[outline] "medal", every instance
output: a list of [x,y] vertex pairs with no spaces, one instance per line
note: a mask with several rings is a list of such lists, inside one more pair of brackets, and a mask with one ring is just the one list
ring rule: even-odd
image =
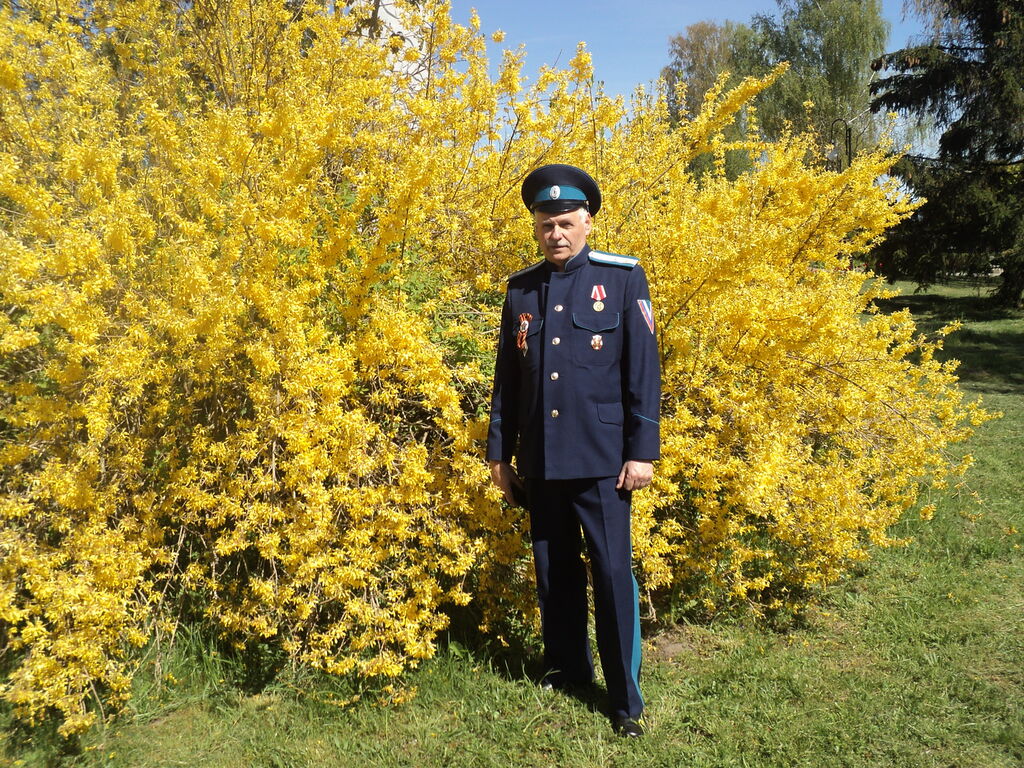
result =
[[591,343],[592,348],[596,350],[600,350],[603,346],[603,338],[600,334],[596,334],[592,336]]
[[603,285],[595,285],[592,289],[591,298],[596,301],[600,301],[604,299],[607,295],[605,289]]
[[594,302],[593,307],[594,310],[599,312],[604,309],[604,303],[599,300]]
[[528,345],[526,338],[529,328],[529,322],[532,318],[532,314],[528,313],[523,313],[519,315],[519,324],[516,342],[516,346],[525,358],[528,350]]

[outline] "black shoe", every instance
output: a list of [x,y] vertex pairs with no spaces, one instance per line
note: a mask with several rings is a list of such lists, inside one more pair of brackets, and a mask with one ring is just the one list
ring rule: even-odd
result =
[[644,735],[645,731],[640,718],[633,718],[621,716],[615,716],[612,721],[613,729],[617,735],[628,738],[638,738]]
[[541,690],[546,691],[556,691],[566,693],[580,693],[588,691],[593,684],[593,680],[581,681],[566,680],[557,675],[546,675],[539,683]]

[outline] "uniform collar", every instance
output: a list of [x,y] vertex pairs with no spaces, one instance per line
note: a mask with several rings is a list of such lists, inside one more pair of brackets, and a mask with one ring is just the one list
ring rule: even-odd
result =
[[[589,260],[588,256],[591,249],[588,244],[584,244],[580,251],[566,262],[564,270],[567,273],[575,270],[586,264]],[[551,272],[557,272],[555,265],[550,262],[545,262]]]

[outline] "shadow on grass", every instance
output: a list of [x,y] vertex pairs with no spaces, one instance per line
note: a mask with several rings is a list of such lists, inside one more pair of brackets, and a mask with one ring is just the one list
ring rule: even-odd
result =
[[946,286],[944,293],[931,293],[925,292],[903,295],[890,299],[879,299],[875,302],[883,312],[889,313],[908,308],[914,316],[943,323],[958,320],[966,322],[978,322],[1019,319],[1022,315],[1021,311],[1007,308],[996,304],[991,297],[982,295],[972,295],[967,288],[959,289],[955,286]]
[[971,285],[955,283],[936,287],[929,291],[876,301],[879,308],[884,314],[909,309],[922,332],[931,333],[950,322],[960,320],[967,326],[945,339],[941,359],[955,359],[961,362],[957,375],[968,389],[982,392],[1006,394],[1024,394],[1024,330],[1021,330],[1024,312],[999,306]]
[[539,643],[530,641],[531,633],[520,627],[508,627],[507,638],[502,642],[496,641],[481,633],[479,629],[482,618],[475,606],[453,606],[448,609],[449,625],[437,638],[440,648],[457,649],[457,653],[469,654],[475,661],[487,663],[496,674],[510,681],[523,680],[540,680],[544,672],[540,659],[541,651]]
[[1004,394],[1024,394],[1024,332],[1016,332],[964,329],[947,338],[942,355],[943,359],[958,359],[961,364],[957,372],[961,383],[976,391]]
[[[448,629],[438,637],[438,646],[452,656],[465,657],[469,663],[484,665],[500,678],[510,682],[526,682],[539,686],[549,670],[544,668],[540,643],[524,644],[525,634],[515,633],[503,644],[494,643],[478,631],[479,617],[467,609],[457,609],[449,612],[451,619]],[[606,688],[596,680],[593,684],[571,685],[551,691],[552,696],[562,696],[575,700],[590,711],[610,716]]]

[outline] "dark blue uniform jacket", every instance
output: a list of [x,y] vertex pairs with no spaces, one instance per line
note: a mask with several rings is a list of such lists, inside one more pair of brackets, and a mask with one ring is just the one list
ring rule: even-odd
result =
[[[552,480],[617,476],[625,460],[655,460],[660,456],[659,423],[660,380],[659,359],[646,276],[635,258],[598,252],[585,247],[559,272],[545,260],[510,276],[501,320],[486,458],[510,462],[515,454],[520,476]],[[531,314],[525,336],[525,352],[517,342],[522,314]]]

